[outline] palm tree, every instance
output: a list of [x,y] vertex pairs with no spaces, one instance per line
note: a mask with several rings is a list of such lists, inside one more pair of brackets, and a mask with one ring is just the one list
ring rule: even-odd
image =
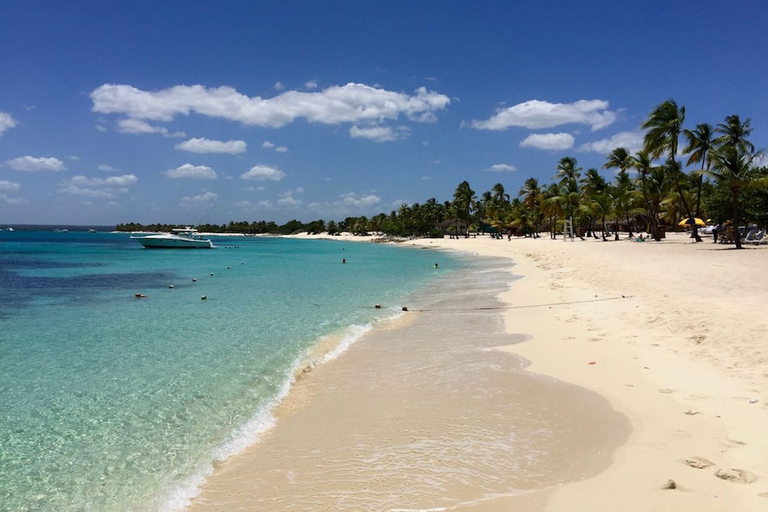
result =
[[523,187],[519,191],[518,195],[522,198],[522,204],[529,210],[533,231],[533,237],[537,239],[541,220],[541,207],[543,199],[539,183],[537,178],[528,178],[524,183]]
[[[710,169],[710,162],[709,155],[714,144],[711,124],[703,123],[698,125],[694,131],[685,129],[683,132],[688,142],[687,146],[683,150],[683,154],[691,154],[686,164],[691,165],[699,163],[707,165],[706,171]],[[703,183],[703,173],[695,173],[694,179],[696,180],[697,189],[696,200],[696,206],[694,210],[694,217],[700,217],[701,192]],[[694,223],[692,229],[692,237],[698,241],[702,241],[698,234],[698,226]]]
[[584,204],[584,208],[587,214],[597,219],[600,219],[602,227],[601,234],[603,241],[607,241],[606,234],[606,228],[607,218],[613,214],[614,210],[613,206],[614,202],[607,190],[604,190],[599,193],[594,194],[589,201]]
[[[631,181],[626,173],[621,173],[617,176],[616,185],[610,188],[610,194],[614,202],[614,210],[617,220],[622,217],[626,220],[629,238],[633,237],[631,221],[637,214],[641,213],[642,209],[638,206],[639,192],[632,188]],[[618,240],[618,229],[616,232],[616,240]]]
[[[606,190],[607,184],[603,176],[599,174],[598,170],[594,168],[587,169],[587,171],[581,181],[580,188],[583,199],[588,202],[593,199],[596,195],[601,193]],[[599,218],[589,213],[591,211],[588,207],[586,211],[588,217],[587,236],[593,236],[597,239],[597,235],[593,229],[594,219]]]
[[563,217],[563,211],[559,195],[560,189],[557,184],[551,182],[542,192],[542,215],[548,215],[550,227],[550,235],[552,239],[556,239],[556,225],[558,217]]
[[510,199],[510,195],[506,193],[504,187],[501,183],[496,183],[492,188],[492,199],[503,205],[503,204],[508,203]]
[[718,146],[729,145],[733,145],[737,146],[739,150],[746,154],[755,154],[755,146],[746,138],[752,133],[751,120],[748,118],[742,123],[739,116],[734,114],[726,117],[726,122],[718,124],[714,131],[721,135],[714,141]]
[[[670,99],[655,107],[641,126],[647,131],[644,137],[644,148],[654,160],[666,152],[672,168],[677,168],[675,157],[678,150],[679,139],[685,117],[685,107],[679,107],[674,100]],[[680,199],[689,218],[693,217],[690,207],[684,196],[679,177],[680,173],[674,172],[673,177]]]
[[[453,202],[457,212],[459,219],[465,221],[468,225],[470,221],[472,209],[477,205],[477,197],[467,181],[462,181],[457,187],[454,193],[454,198]],[[457,227],[457,236],[458,234],[458,225]]]
[[633,167],[633,157],[626,148],[618,147],[613,150],[607,157],[607,162],[601,167],[604,169],[618,168],[620,173],[626,173],[626,170]]
[[717,146],[711,151],[712,169],[705,172],[719,183],[725,185],[731,192],[731,198],[733,207],[733,223],[734,237],[737,249],[741,249],[741,238],[738,231],[739,217],[739,196],[750,184],[757,177],[753,165],[755,159],[763,155],[762,151],[755,152],[755,147],[747,138],[752,131],[749,118],[742,123],[738,115],[732,115],[725,118],[725,123],[718,124],[714,131],[721,134],[715,141]]
[[579,179],[581,168],[577,166],[577,160],[572,157],[564,157],[558,162],[557,173],[552,179],[560,178],[558,185],[563,186],[569,180],[575,181]]
[[653,207],[653,204],[649,198],[649,188],[648,177],[653,171],[655,167],[652,165],[652,161],[647,151],[642,150],[637,153],[633,159],[633,165],[640,175],[641,179],[641,187],[650,226],[650,230],[653,235],[655,241],[660,241],[660,233],[657,227],[658,221],[656,211]]

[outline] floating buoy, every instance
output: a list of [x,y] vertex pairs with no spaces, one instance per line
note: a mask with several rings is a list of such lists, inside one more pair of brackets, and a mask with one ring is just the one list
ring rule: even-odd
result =
[[173,289],[174,287],[172,284],[168,286],[169,289]]
[[204,294],[201,298],[201,300],[207,300],[207,296],[205,295]]
[[377,303],[376,303],[374,307],[377,309],[380,309],[381,308],[381,304]]
[[402,311],[406,312],[408,311],[408,307],[407,306],[403,306],[402,309]]

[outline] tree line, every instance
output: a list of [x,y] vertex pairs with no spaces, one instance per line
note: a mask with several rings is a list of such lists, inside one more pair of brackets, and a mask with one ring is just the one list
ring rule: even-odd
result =
[[[749,139],[752,132],[751,120],[732,115],[714,126],[704,122],[690,129],[685,127],[685,108],[668,99],[654,108],[642,125],[644,132],[643,148],[634,154],[620,146],[607,155],[601,169],[616,170],[612,179],[606,179],[597,168],[583,169],[574,157],[568,156],[558,160],[550,183],[540,183],[538,178],[528,178],[513,198],[500,182],[478,196],[466,180],[458,185],[451,200],[440,202],[432,197],[423,203],[403,204],[388,214],[348,217],[339,222],[319,219],[306,224],[294,219],[282,225],[271,222],[232,222],[220,225],[203,224],[196,227],[201,231],[220,233],[274,234],[350,232],[357,235],[373,233],[399,237],[443,237],[446,233],[467,236],[471,231],[537,237],[545,230],[554,238],[564,229],[564,222],[569,221],[578,236],[609,237],[619,238],[619,231],[626,231],[629,237],[643,229],[659,241],[666,229],[676,227],[681,220],[702,218],[721,223],[730,222],[733,226],[753,222],[763,226],[768,225],[768,167],[756,165],[763,154]],[[167,231],[175,226],[129,223],[116,226],[121,231]],[[694,222],[691,238],[702,241]],[[736,246],[741,247],[739,236],[734,236]]]

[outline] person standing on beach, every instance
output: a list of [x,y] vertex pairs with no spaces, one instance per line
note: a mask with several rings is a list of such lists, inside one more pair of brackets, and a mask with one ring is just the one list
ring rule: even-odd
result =
[[714,239],[713,243],[716,244],[717,244],[718,234],[719,228],[719,224],[716,224],[713,229],[712,234],[713,232],[713,239]]

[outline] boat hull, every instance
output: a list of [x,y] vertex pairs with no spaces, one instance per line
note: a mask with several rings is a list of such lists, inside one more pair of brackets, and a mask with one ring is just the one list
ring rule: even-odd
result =
[[153,249],[209,249],[214,248],[213,242],[204,239],[198,240],[177,239],[163,238],[155,238],[150,236],[148,237],[139,237],[135,238],[146,248]]

